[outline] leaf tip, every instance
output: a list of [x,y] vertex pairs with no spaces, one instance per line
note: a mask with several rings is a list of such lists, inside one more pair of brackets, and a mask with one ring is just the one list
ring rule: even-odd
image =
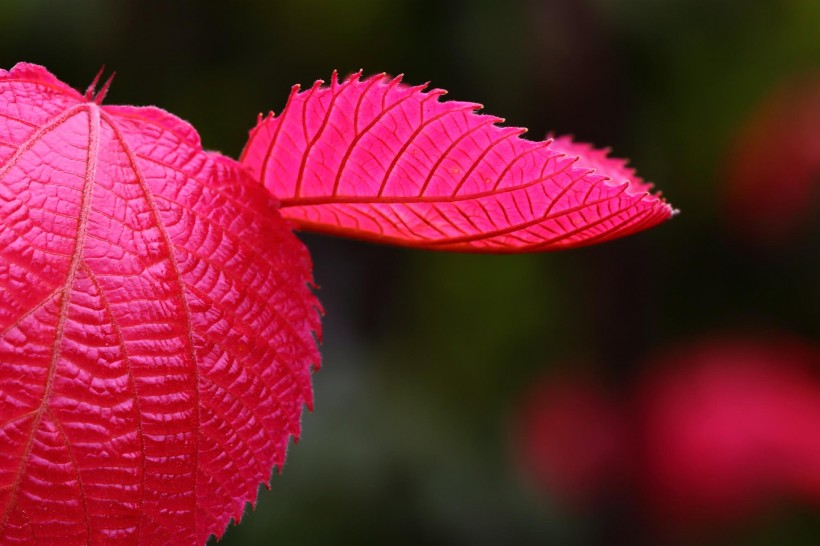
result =
[[92,102],[98,105],[101,105],[107,93],[116,74],[114,71],[105,82],[99,91],[97,93],[96,88],[105,70],[105,65],[102,66],[86,90],[84,96],[87,101]]
[[104,100],[116,74],[116,72],[113,72],[106,81],[103,85],[100,91],[93,97],[93,102],[100,106]]
[[[443,97],[448,94],[447,90],[439,88],[436,88],[431,90],[428,94],[439,99]],[[430,83],[431,82],[426,82],[423,88],[429,87]]]
[[313,93],[318,90],[324,85],[325,81],[322,79],[317,79],[313,84],[310,90],[312,94]]
[[84,96],[86,100],[90,101],[93,99],[94,93],[101,77],[105,70],[105,65],[103,64],[99,70],[86,90]]

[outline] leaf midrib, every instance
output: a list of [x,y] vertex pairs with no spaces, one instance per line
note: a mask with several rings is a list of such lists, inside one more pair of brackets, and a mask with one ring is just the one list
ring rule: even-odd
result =
[[[125,138],[112,116],[102,110],[101,117],[113,132],[115,137],[120,143],[127,157],[148,205],[155,223],[168,253],[168,257],[179,291],[180,304],[183,310],[185,321],[187,348],[187,354],[192,371],[194,396],[193,405],[195,421],[193,425],[194,437],[192,473],[194,506],[192,507],[193,529],[193,536],[198,538],[198,518],[197,511],[199,507],[198,487],[201,411],[199,383],[200,379],[193,334],[193,323],[191,310],[185,292],[185,284],[174,251],[174,247],[169,234],[162,220],[153,195],[140,168],[137,155]],[[144,516],[144,509],[140,512]]]

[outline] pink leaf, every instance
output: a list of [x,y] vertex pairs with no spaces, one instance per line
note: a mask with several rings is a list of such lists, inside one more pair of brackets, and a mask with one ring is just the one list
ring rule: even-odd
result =
[[425,86],[411,87],[381,75],[362,80],[357,73],[340,84],[334,72],[329,88],[318,83],[302,93],[296,85],[282,114],[260,119],[240,159],[280,200],[283,215],[305,229],[387,243],[435,249],[486,252],[515,252],[562,249],[600,242],[648,228],[669,218],[674,211],[623,163],[585,145],[572,143],[567,137],[538,143],[520,138],[523,129],[498,126],[499,118],[476,114],[479,104],[439,100],[444,90],[423,91]]
[[38,66],[20,64],[9,72],[0,71],[0,509],[0,544],[203,544],[210,534],[221,536],[230,519],[240,520],[246,502],[254,502],[259,483],[268,481],[272,466],[283,464],[289,436],[299,437],[302,404],[311,404],[311,368],[320,364],[313,333],[319,334],[318,304],[309,289],[311,264],[307,253],[283,222],[269,196],[237,162],[202,150],[197,132],[185,122],[157,108],[99,106],[103,93],[87,99]]

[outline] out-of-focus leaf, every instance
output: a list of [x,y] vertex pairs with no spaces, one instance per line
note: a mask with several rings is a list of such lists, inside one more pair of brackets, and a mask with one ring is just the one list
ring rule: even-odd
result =
[[650,510],[664,522],[686,528],[698,523],[749,518],[782,497],[820,503],[820,379],[817,375],[820,356],[817,346],[804,340],[770,336],[757,339],[718,336],[691,346],[677,347],[649,364],[649,368],[659,371],[646,377],[639,386],[638,404],[643,439],[641,465],[644,489]]
[[727,214],[733,230],[748,241],[776,245],[799,239],[802,232],[811,224],[820,199],[820,73],[812,73],[783,83],[754,109],[736,133],[728,163],[726,200]]

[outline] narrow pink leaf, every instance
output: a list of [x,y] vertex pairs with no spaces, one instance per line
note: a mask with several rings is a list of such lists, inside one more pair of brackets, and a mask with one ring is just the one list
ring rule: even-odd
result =
[[99,106],[103,91],[87,98],[57,80],[40,66],[22,64],[0,74],[0,544],[203,544],[211,533],[220,537],[230,519],[240,520],[246,503],[255,501],[258,484],[268,481],[273,466],[283,464],[289,436],[299,437],[302,404],[311,404],[311,369],[320,363],[313,333],[319,334],[318,304],[309,289],[311,264],[307,252],[288,229],[266,191],[235,161],[203,151],[194,128],[158,108]]
[[561,249],[600,242],[648,228],[669,218],[674,211],[621,161],[607,158],[605,153],[563,138],[538,143],[520,138],[523,129],[498,126],[499,118],[476,114],[479,104],[439,100],[444,90],[424,91],[425,86],[411,87],[380,74],[362,81],[357,73],[339,84],[335,72],[328,87],[319,82],[302,93],[296,85],[281,115],[260,119],[240,159],[280,200],[283,215],[304,229],[387,243],[435,249],[486,252],[517,252]]

